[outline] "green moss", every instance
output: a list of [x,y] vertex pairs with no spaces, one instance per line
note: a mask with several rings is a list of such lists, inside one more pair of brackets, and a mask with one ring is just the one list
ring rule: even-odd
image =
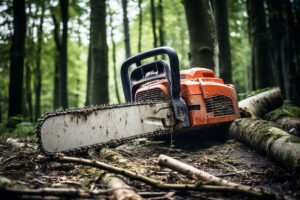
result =
[[283,105],[283,106],[277,109],[266,114],[264,118],[269,119],[276,116],[280,116],[285,115],[283,116],[288,116],[296,118],[300,118],[300,107],[298,107],[290,103],[290,101],[286,100]]

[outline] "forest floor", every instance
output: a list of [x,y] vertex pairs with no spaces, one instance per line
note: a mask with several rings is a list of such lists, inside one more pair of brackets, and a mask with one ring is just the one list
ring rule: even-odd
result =
[[[160,154],[165,154],[212,174],[234,182],[259,188],[268,189],[283,195],[288,195],[300,200],[300,190],[297,186],[292,174],[287,171],[278,164],[264,155],[237,141],[226,139],[208,130],[203,132],[183,133],[172,136],[172,148],[170,148],[171,137],[167,136],[149,139],[136,140],[111,149],[124,158],[120,160],[116,160],[107,154],[103,155],[99,150],[94,150],[78,155],[72,156],[82,157],[99,160],[112,165],[125,168],[142,174],[155,179],[162,180],[169,183],[193,183],[193,180],[167,168],[161,167],[157,164],[157,159]],[[25,141],[26,146],[19,148],[11,146],[3,141],[0,144],[0,175],[14,181],[16,184],[31,188],[51,187],[76,188],[87,190],[106,189],[101,183],[101,178],[105,172],[92,167],[68,163],[62,163],[49,159],[41,159],[41,153],[36,147],[35,141]],[[221,192],[175,191],[175,193],[168,193],[175,199],[253,199],[242,195]],[[163,192],[167,193],[172,191],[160,190],[152,187],[141,182],[128,179],[123,177],[123,180],[129,185],[135,188],[137,192],[146,198],[159,199],[171,199],[169,198],[157,198],[158,194],[163,196]],[[107,195],[103,194],[96,197],[99,199],[107,199]]]

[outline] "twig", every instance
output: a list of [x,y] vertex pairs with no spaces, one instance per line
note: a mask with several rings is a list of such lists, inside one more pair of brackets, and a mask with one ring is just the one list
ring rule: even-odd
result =
[[243,171],[237,171],[235,172],[222,174],[216,175],[218,177],[231,176],[239,174],[241,174],[245,173],[245,170],[241,170]]
[[213,162],[215,162],[220,163],[230,167],[236,172],[238,171],[235,167],[225,162],[216,160],[209,158],[206,159]]
[[252,188],[246,190],[242,188],[235,186],[224,186],[208,185],[204,185],[200,182],[193,184],[170,184],[144,176],[135,172],[125,169],[117,167],[112,166],[105,163],[94,160],[90,160],[81,158],[70,157],[62,155],[57,155],[56,158],[60,161],[64,162],[68,162],[86,165],[96,167],[113,173],[120,174],[133,179],[138,180],[153,186],[157,188],[164,189],[190,190],[206,191],[221,192],[227,192],[240,193],[248,195],[262,198],[264,197],[276,199],[277,195],[273,193],[264,191],[253,190]]

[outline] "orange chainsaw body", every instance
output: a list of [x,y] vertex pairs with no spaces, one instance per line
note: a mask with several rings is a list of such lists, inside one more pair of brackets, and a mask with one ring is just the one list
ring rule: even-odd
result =
[[[224,84],[223,80],[215,77],[214,71],[204,68],[193,68],[186,70],[180,70],[180,96],[186,103],[188,110],[190,124],[190,128],[192,129],[211,126],[231,121],[240,117],[237,98],[234,86],[230,84]],[[170,89],[169,84],[166,78],[151,81],[146,83],[135,92],[135,101],[155,100],[164,101],[170,100]]]

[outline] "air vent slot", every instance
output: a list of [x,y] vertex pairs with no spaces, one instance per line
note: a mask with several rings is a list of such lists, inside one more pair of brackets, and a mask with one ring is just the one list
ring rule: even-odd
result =
[[206,98],[205,101],[207,113],[211,113],[213,112],[215,117],[221,116],[225,116],[234,114],[234,108],[232,100],[226,96],[222,95],[218,95],[210,98]]
[[166,101],[170,99],[168,94],[165,94],[162,89],[156,88],[151,88],[153,89],[146,90],[139,92],[136,93],[136,96],[135,101]]

